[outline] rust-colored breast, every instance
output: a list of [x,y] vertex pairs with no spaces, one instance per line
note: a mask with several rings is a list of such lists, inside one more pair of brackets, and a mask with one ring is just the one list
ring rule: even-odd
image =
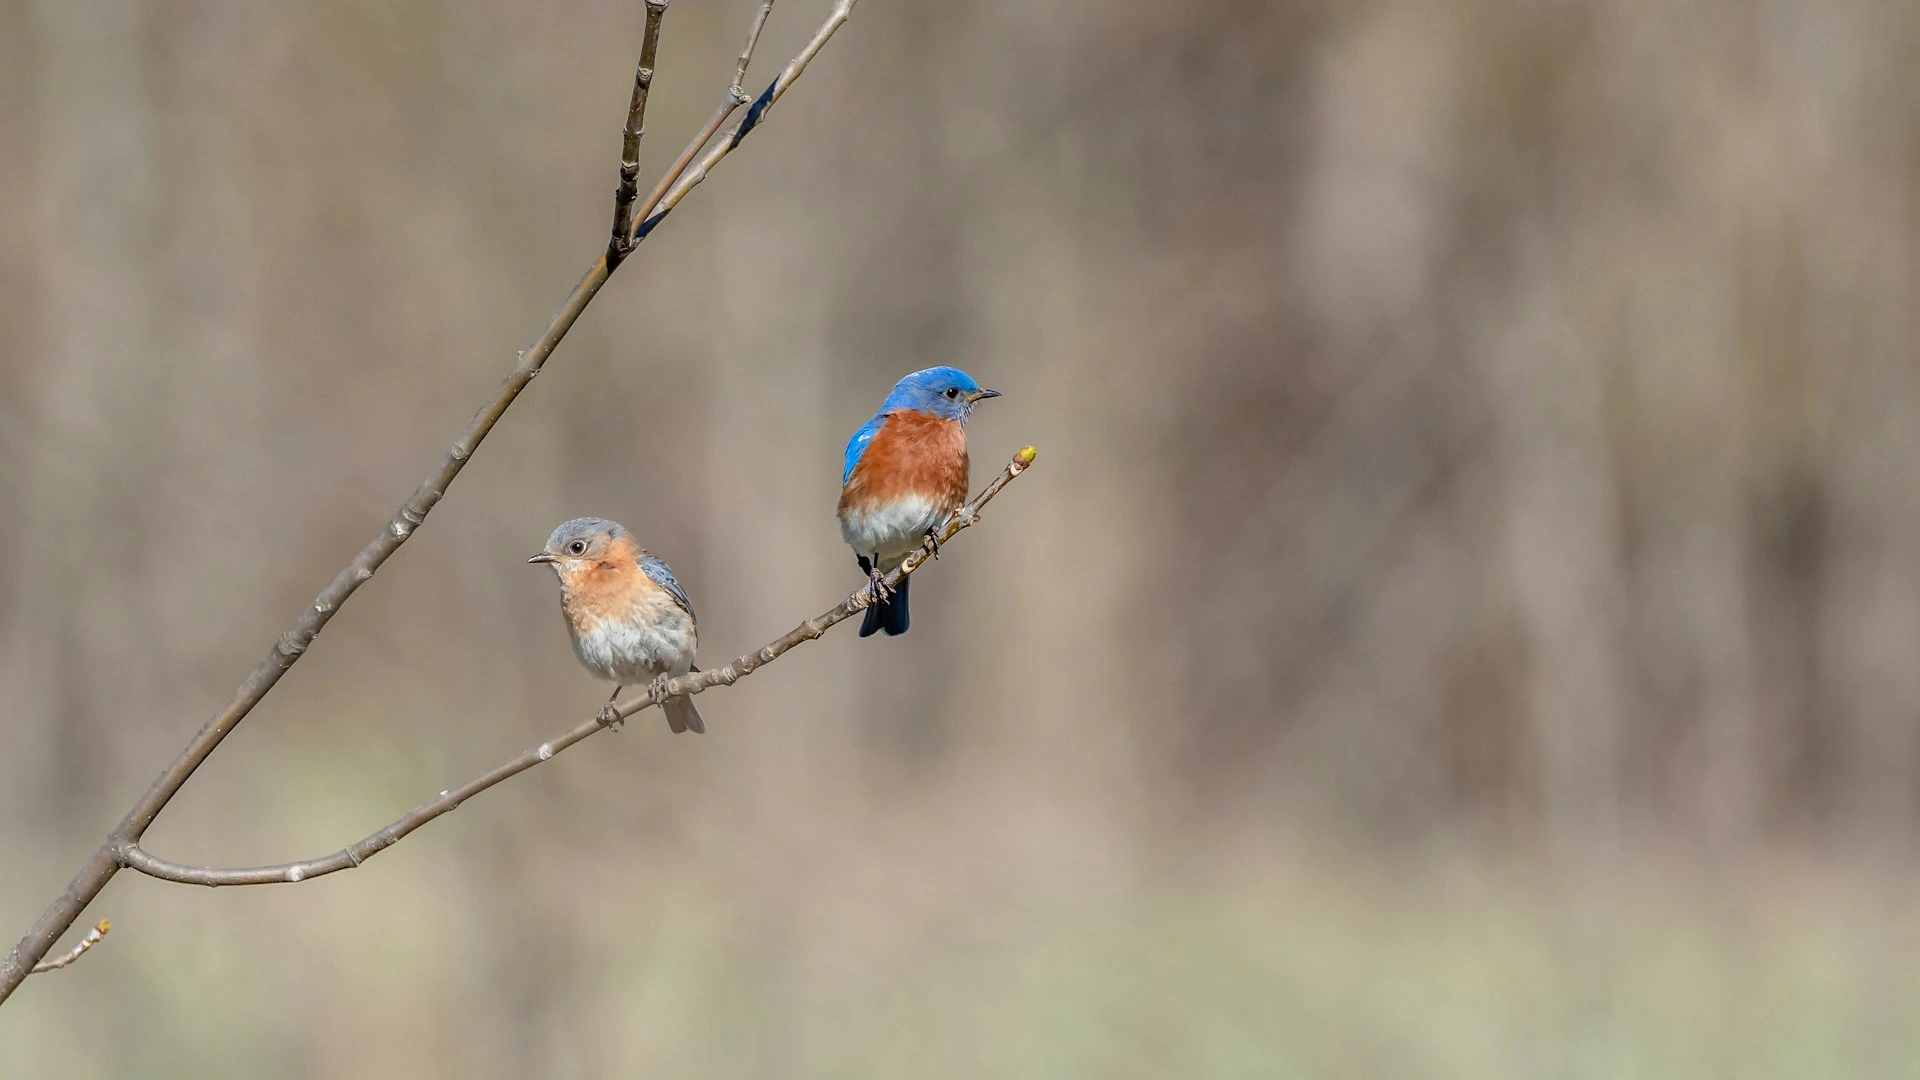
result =
[[961,422],[914,410],[901,410],[890,413],[863,452],[843,490],[839,506],[882,504],[905,496],[924,496],[948,511],[966,500],[969,481],[969,463],[964,428]]
[[584,631],[608,618],[625,617],[648,593],[662,591],[637,565],[642,550],[630,536],[622,536],[614,541],[599,560],[562,575],[563,607],[570,622],[577,631]]

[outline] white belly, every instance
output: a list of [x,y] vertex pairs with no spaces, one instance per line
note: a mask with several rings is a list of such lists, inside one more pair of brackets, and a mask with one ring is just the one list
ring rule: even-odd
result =
[[878,555],[883,569],[890,569],[908,553],[921,545],[927,532],[944,521],[948,512],[926,497],[908,496],[883,503],[848,508],[841,517],[843,540],[859,554]]
[[696,638],[693,620],[676,607],[645,623],[624,619],[607,619],[573,637],[574,651],[581,664],[601,679],[628,685],[646,683],[659,674],[680,675],[690,670],[695,656]]

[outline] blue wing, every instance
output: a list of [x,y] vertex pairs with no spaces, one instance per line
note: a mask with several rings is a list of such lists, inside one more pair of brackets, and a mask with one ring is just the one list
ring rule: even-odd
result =
[[866,447],[878,432],[885,419],[885,413],[881,412],[876,414],[854,433],[846,446],[843,467],[842,484],[846,484]]
[[690,616],[694,614],[692,605],[687,595],[666,563],[656,556],[649,554],[639,559],[639,566],[645,574],[669,593],[675,600]]

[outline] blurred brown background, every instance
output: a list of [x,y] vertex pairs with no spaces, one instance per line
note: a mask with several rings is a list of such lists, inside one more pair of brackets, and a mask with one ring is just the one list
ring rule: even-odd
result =
[[[204,892],[122,874],[89,913],[117,929],[74,970],[33,978],[0,1014],[0,1075],[26,1077],[1920,1077],[1920,932],[1913,859],[1920,766],[1920,366],[1920,10],[1908,1],[1740,2],[868,0],[794,92],[614,279],[420,533],[351,604],[148,835],[161,856],[229,865],[319,855],[591,712],[604,693],[569,656],[550,574],[520,563],[565,516],[615,516],[671,561],[698,604],[709,663],[758,646],[858,583],[831,516],[843,440],[905,370],[954,362],[1005,393],[971,427],[980,480],[1028,441],[1041,460],[915,588],[915,631],[893,642],[839,632],[701,704],[713,734],[672,740],[654,715],[481,797],[363,869],[300,886]],[[639,0],[356,0],[319,4],[0,0],[0,925],[10,943],[294,614],[407,494],[603,244],[640,21]],[[649,181],[716,102],[753,6],[745,0],[674,0],[642,152]],[[781,0],[751,81],[762,86],[825,14],[822,0]]]

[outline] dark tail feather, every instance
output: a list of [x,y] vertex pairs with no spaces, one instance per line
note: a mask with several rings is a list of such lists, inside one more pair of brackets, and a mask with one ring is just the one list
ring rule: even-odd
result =
[[866,637],[883,630],[889,637],[904,634],[909,629],[908,588],[911,578],[903,578],[893,589],[887,598],[869,607],[865,614],[859,636]]
[[706,728],[702,718],[688,696],[668,699],[662,707],[667,719],[671,731],[677,734],[690,730],[696,733],[706,733]]

